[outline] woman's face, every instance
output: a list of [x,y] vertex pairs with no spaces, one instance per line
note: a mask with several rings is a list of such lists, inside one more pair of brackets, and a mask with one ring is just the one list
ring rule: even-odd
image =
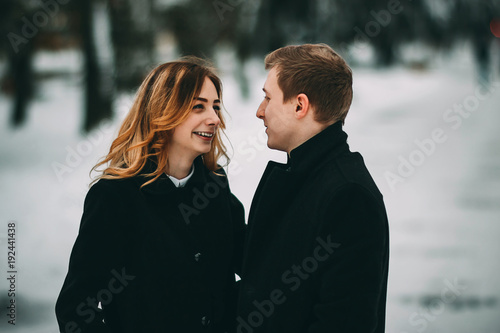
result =
[[211,144],[220,121],[218,115],[220,111],[221,103],[215,87],[210,79],[206,77],[199,95],[195,97],[192,103],[192,109],[190,114],[186,120],[174,129],[169,147],[169,155],[174,158],[177,156],[185,156],[194,159],[201,154],[208,153],[211,148]]

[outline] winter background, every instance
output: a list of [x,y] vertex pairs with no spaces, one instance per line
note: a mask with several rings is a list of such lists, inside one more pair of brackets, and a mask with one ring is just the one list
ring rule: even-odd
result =
[[[263,95],[261,89],[266,77],[262,59],[268,51],[284,45],[305,42],[327,42],[340,52],[353,67],[354,99],[344,129],[348,133],[351,150],[360,152],[384,196],[390,222],[391,250],[386,332],[391,333],[500,333],[500,133],[500,13],[497,1],[394,1],[254,1],[88,1],[38,1],[2,1],[0,71],[2,82],[0,97],[0,328],[2,332],[58,332],[53,308],[66,273],[70,252],[77,233],[91,169],[107,152],[122,119],[131,106],[135,91],[146,73],[157,63],[173,60],[182,54],[199,54],[211,58],[218,67],[223,81],[231,163],[227,169],[232,190],[248,211],[254,191],[268,160],[287,161],[284,153],[268,150],[262,122],[254,116]],[[8,241],[8,223],[16,224],[16,318],[15,325],[9,324]],[[36,33],[22,30],[27,21],[36,25]]]

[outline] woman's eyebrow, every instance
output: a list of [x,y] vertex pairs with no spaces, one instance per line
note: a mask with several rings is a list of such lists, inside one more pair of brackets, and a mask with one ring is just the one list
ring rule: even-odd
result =
[[[194,100],[199,100],[203,102],[208,103],[208,100],[204,98],[200,97],[195,97]],[[217,99],[212,103],[220,103],[220,101],[221,100]]]

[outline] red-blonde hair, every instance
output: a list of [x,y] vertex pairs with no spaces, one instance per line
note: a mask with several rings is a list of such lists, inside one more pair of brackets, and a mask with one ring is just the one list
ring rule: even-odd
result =
[[[222,100],[222,83],[214,71],[204,60],[194,57],[186,57],[179,60],[162,64],[153,69],[140,86],[133,104],[122,124],[117,137],[113,142],[107,156],[93,167],[91,172],[100,166],[109,162],[108,166],[94,181],[101,179],[118,179],[136,176],[142,171],[148,159],[153,160],[156,164],[155,172],[143,174],[146,177],[154,177],[141,186],[153,183],[165,170],[168,159],[165,148],[169,143],[170,135],[175,128],[187,119],[191,111],[193,99],[198,96],[202,88],[205,78],[209,78],[215,87],[219,98]],[[220,123],[216,130],[210,151],[202,156],[204,164],[209,170],[214,171],[219,168],[217,162],[222,155],[229,161],[221,136],[225,127],[225,120],[219,111]]]

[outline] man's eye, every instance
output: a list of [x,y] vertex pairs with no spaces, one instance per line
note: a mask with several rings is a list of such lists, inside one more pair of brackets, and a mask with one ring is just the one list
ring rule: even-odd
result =
[[267,96],[264,96],[264,100],[268,101],[271,99]]

